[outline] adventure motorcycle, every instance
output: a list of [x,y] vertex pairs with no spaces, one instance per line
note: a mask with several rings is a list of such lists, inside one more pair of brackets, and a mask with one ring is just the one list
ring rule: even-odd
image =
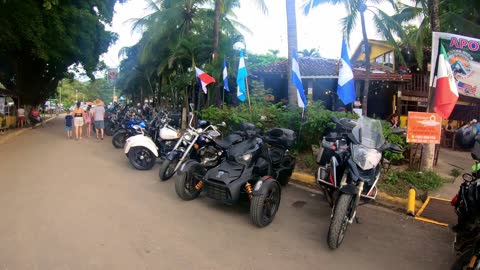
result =
[[209,170],[195,160],[190,160],[183,166],[176,180],[175,189],[178,196],[184,200],[192,200],[199,196],[202,191],[209,197],[229,205],[243,199],[250,201],[250,216],[253,223],[259,227],[264,227],[272,222],[280,205],[281,197],[281,186],[280,181],[287,183],[294,169],[295,159],[289,154],[288,149],[295,141],[295,134],[292,130],[279,128],[272,129],[264,136],[260,135],[252,124],[245,124],[246,139],[233,145],[228,149],[226,158],[217,166]]
[[128,138],[125,145],[124,150],[131,164],[138,170],[150,170],[154,165],[157,158],[165,158],[167,153],[171,151],[181,134],[176,129],[168,124],[170,120],[166,113],[161,113],[153,121],[152,127],[148,128],[146,132],[142,129],[142,134],[136,135]]
[[317,173],[317,182],[320,186],[332,208],[331,218],[327,240],[329,247],[334,250],[339,247],[343,240],[348,227],[354,220],[359,221],[356,216],[357,208],[362,198],[367,201],[374,200],[377,194],[376,185],[382,171],[383,151],[388,150],[400,153],[404,151],[396,145],[386,142],[383,134],[381,122],[367,117],[362,117],[357,120],[331,118],[337,126],[337,132],[332,132],[323,138],[320,151],[317,157],[317,162],[320,166]]

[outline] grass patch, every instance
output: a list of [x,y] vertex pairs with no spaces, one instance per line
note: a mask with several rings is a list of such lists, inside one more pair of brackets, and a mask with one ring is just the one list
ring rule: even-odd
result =
[[454,177],[455,178],[456,178],[461,175],[462,172],[459,170],[455,168],[453,168],[450,173],[450,175]]
[[408,170],[402,171],[393,170],[383,175],[383,179],[379,184],[379,188],[390,195],[407,198],[409,188],[412,187],[421,193],[435,190],[441,187],[445,183],[450,182],[449,180],[441,177],[439,175],[432,171],[421,172]]

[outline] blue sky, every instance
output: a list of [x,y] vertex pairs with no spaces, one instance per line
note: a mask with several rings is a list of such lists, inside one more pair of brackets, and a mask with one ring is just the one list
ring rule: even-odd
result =
[[[255,1],[242,0],[242,7],[236,11],[237,19],[251,30],[252,34],[245,34],[247,50],[256,53],[265,53],[270,49],[280,50],[281,55],[287,56],[287,33],[285,1],[273,0],[266,0],[269,10],[268,16],[261,13],[253,3]],[[297,0],[297,18],[298,50],[317,48],[323,57],[332,58],[340,58],[342,36],[341,32],[340,19],[346,15],[343,6],[321,5],[307,16],[303,15],[300,8],[301,0]],[[141,37],[140,33],[131,32],[132,19],[143,17],[147,14],[145,1],[141,0],[131,0],[124,4],[116,4],[115,13],[111,30],[119,33],[119,40],[115,45],[111,46],[108,53],[102,58],[109,66],[118,66],[120,59],[118,59],[118,52],[122,47],[134,45]],[[382,37],[377,34],[372,22],[372,14],[366,12],[367,36],[372,39],[381,39]],[[357,29],[353,32],[349,42],[351,55],[361,40],[360,22],[358,22]],[[382,9],[388,12],[393,10],[387,5],[381,5]]]

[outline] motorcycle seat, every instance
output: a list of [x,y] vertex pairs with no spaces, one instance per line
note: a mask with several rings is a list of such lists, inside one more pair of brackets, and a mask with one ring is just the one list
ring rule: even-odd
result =
[[243,137],[237,134],[230,134],[221,140],[217,140],[216,143],[221,147],[225,149],[227,149],[229,148],[234,144],[241,141]]

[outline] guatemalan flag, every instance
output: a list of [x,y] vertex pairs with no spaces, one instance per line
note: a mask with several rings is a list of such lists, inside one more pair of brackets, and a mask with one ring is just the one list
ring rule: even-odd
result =
[[224,58],[223,68],[222,72],[223,76],[224,89],[228,92],[230,92],[229,86],[228,83],[228,74],[227,70],[226,59]]
[[297,95],[298,107],[305,108],[307,103],[303,88],[303,84],[302,84],[298,60],[297,52],[294,49],[293,53],[292,66],[292,83],[295,87],[297,90]]
[[207,89],[206,87],[208,84],[216,82],[215,79],[200,69],[196,67],[195,66],[196,74],[196,75],[201,84],[202,89],[205,94],[207,94]]
[[351,62],[350,61],[346,44],[345,39],[343,39],[342,44],[340,66],[337,89],[337,94],[342,101],[346,105],[351,103],[356,100],[356,93],[354,83],[354,79]]
[[240,53],[240,58],[238,70],[237,79],[237,97],[241,102],[245,102],[246,100],[247,95],[246,84],[245,79],[246,79],[248,75],[247,70],[245,64],[243,50],[241,50]]

